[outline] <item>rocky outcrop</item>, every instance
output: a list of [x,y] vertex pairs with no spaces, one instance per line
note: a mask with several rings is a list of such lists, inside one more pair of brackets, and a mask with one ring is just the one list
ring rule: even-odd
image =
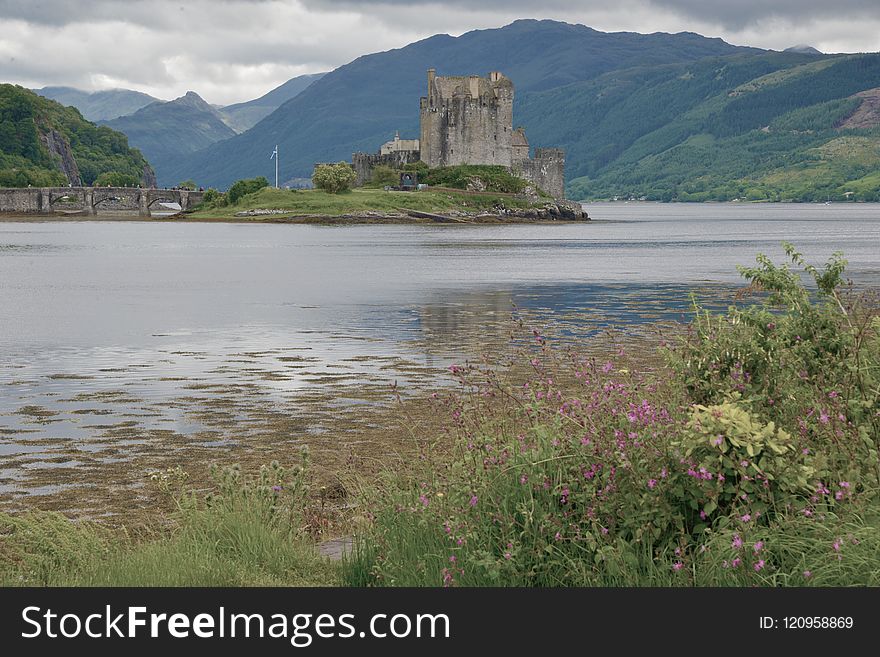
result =
[[567,200],[556,200],[542,205],[542,206],[524,209],[500,207],[495,209],[495,213],[501,216],[512,217],[542,221],[554,220],[567,221],[587,221],[591,219],[579,203]]
[[40,133],[40,140],[47,149],[52,157],[57,160],[59,167],[66,177],[70,185],[78,187],[82,185],[82,182],[76,161],[71,150],[70,145],[66,137],[55,129],[50,129]]
[[141,186],[150,189],[158,187],[156,176],[154,171],[149,164],[144,164],[143,171],[141,178]]

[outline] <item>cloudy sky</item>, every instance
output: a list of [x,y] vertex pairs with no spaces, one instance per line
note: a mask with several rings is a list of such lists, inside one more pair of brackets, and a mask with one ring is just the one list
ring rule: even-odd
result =
[[295,75],[330,70],[363,54],[395,48],[437,33],[458,35],[468,30],[502,26],[518,18],[549,18],[584,24],[602,31],[671,32],[689,31],[721,37],[732,43],[780,50],[796,44],[809,44],[825,52],[880,51],[880,0],[540,0],[291,0],[0,0],[0,80],[29,86],[64,85],[87,89],[132,88],[169,100],[193,89],[211,103],[226,104],[255,98]]

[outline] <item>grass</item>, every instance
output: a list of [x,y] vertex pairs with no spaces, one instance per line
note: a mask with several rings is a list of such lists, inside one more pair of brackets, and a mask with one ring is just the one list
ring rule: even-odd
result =
[[449,192],[422,191],[418,192],[402,192],[371,189],[356,189],[346,193],[329,194],[320,190],[284,190],[272,188],[265,188],[254,193],[246,195],[234,205],[200,210],[190,215],[193,218],[235,218],[236,213],[251,209],[284,210],[289,212],[290,216],[316,215],[335,216],[372,212],[381,213],[404,213],[409,210],[433,213],[456,211],[470,213],[488,211],[500,207],[525,209],[531,207],[528,201],[502,196]]
[[92,523],[74,522],[57,513],[32,513],[20,516],[0,515],[1,546],[0,551],[0,586],[13,586],[328,586],[338,582],[337,567],[318,554],[315,544],[306,538],[272,530],[245,513],[192,518],[181,526],[135,540],[122,533],[112,532]]
[[308,507],[301,477],[288,478],[283,468],[274,464],[261,470],[259,477],[247,478],[235,467],[215,473],[216,490],[204,498],[185,488],[186,475],[180,468],[157,474],[154,479],[174,498],[177,509],[169,525],[134,538],[122,530],[110,530],[92,522],[72,522],[61,514],[38,512],[15,516],[0,514],[0,586],[328,586],[338,583],[338,567],[319,554],[314,540],[307,530],[304,513]]

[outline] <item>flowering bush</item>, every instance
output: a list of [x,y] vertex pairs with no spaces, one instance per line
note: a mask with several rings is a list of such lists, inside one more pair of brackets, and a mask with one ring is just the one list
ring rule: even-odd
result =
[[312,177],[312,181],[315,187],[329,193],[341,193],[349,190],[356,179],[357,175],[353,168],[347,162],[341,162],[334,164],[317,164]]
[[[813,271],[822,296],[814,303],[795,275],[762,259],[762,269],[743,272],[771,292],[770,304],[783,300],[788,305],[773,309],[763,303],[718,317],[702,314],[688,340],[668,354],[671,365],[656,372],[621,354],[602,360],[554,350],[537,334],[537,347],[521,351],[519,363],[508,369],[469,365],[452,367],[461,391],[438,399],[438,412],[446,413],[456,440],[452,453],[439,454],[413,475],[391,473],[367,503],[373,522],[344,568],[349,584],[418,585],[608,585],[868,583],[879,579],[871,560],[880,552],[880,533],[863,511],[876,509],[877,471],[876,447],[878,342],[870,309],[845,310],[836,289],[842,269],[839,258],[823,274]],[[817,375],[791,379],[792,372],[803,368]],[[839,563],[845,543],[852,561]],[[796,560],[797,545],[807,550]]]

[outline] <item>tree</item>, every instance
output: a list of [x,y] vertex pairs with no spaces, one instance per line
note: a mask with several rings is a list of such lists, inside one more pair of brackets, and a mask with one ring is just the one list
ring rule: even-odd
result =
[[370,182],[370,186],[376,187],[395,186],[399,184],[400,172],[385,165],[378,165],[373,167]]
[[177,188],[184,190],[195,190],[197,187],[196,183],[191,179],[186,180],[177,184]]
[[202,205],[206,207],[219,207],[227,205],[226,194],[221,192],[214,188],[208,188],[203,195]]
[[129,174],[121,173],[115,171],[103,172],[95,179],[93,185],[101,187],[105,186],[118,187],[136,187],[139,181],[133,176]]
[[268,186],[268,181],[263,175],[252,179],[245,179],[236,181],[229,189],[226,194],[226,199],[229,204],[235,204],[239,199],[248,194],[258,191],[263,188]]
[[340,162],[336,164],[321,164],[317,165],[312,177],[312,181],[315,187],[323,190],[328,193],[338,193],[349,190],[356,179],[357,175],[353,168],[347,162]]

